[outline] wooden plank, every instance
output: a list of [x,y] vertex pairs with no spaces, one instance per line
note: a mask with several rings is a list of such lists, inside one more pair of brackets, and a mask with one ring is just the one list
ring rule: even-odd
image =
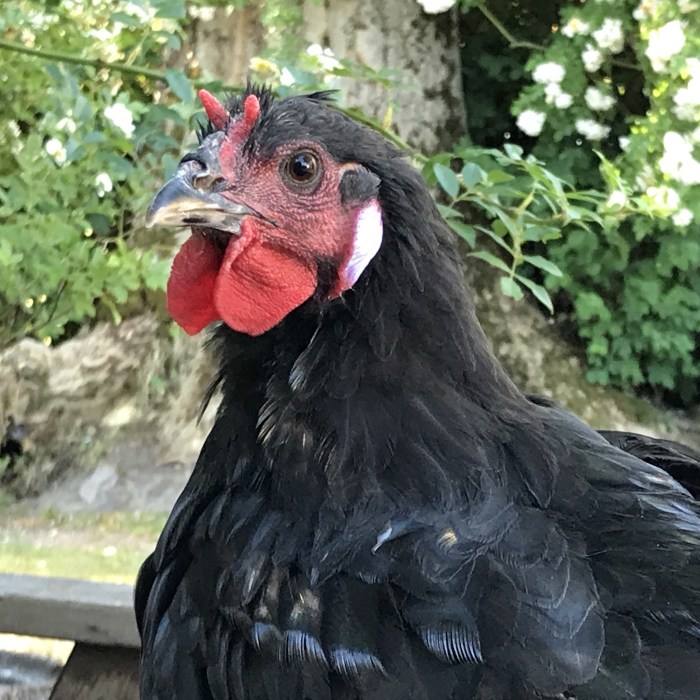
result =
[[119,647],[108,648],[101,646],[82,644],[76,644],[51,695],[49,700],[137,700],[139,696],[138,682],[139,672],[139,653],[134,649]]
[[140,647],[133,609],[133,586],[92,582],[79,580],[4,574],[0,574],[0,632],[49,638],[64,639],[109,646]]

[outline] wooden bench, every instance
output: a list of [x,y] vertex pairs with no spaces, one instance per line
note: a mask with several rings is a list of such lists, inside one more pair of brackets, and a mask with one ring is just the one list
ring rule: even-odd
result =
[[51,700],[138,700],[138,687],[139,639],[133,611],[133,586],[99,583],[70,579],[0,574],[0,632],[37,637],[70,640],[76,642],[73,650],[51,694]]

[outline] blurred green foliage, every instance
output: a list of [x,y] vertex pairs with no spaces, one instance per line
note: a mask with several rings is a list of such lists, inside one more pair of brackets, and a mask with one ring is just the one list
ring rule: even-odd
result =
[[191,105],[151,105],[156,87],[135,73],[102,69],[99,60],[126,60],[127,67],[135,62],[160,63],[163,50],[178,48],[180,28],[175,20],[183,14],[183,2],[155,1],[147,15],[138,3],[129,3],[131,13],[119,9],[124,3],[95,1],[86,12],[83,3],[7,0],[0,11],[0,38],[96,61],[95,65],[48,61],[11,51],[2,51],[4,73],[0,88],[4,119],[0,125],[0,226],[0,347],[26,334],[49,342],[62,338],[105,308],[117,322],[130,294],[163,288],[168,264],[153,251],[132,244],[139,217],[162,173],[161,163],[166,153],[173,161],[185,128]]
[[696,403],[700,394],[700,162],[700,3],[688,0],[633,0],[579,3],[566,0],[544,3],[533,0],[461,0],[463,33],[470,32],[462,54],[471,143],[499,147],[505,142],[518,143],[575,190],[586,189],[598,194],[598,210],[604,219],[583,228],[575,221],[539,250],[564,273],[541,278],[554,298],[555,309],[570,318],[587,351],[589,381],[660,393],[679,404]]

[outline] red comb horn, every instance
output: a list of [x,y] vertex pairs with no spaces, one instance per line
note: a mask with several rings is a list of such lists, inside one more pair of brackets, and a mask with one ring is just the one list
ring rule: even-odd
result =
[[219,100],[206,90],[202,89],[198,91],[198,96],[204,108],[206,114],[210,121],[218,129],[222,129],[230,118],[226,109]]
[[250,131],[260,114],[260,103],[258,97],[253,94],[247,96],[244,103],[244,120],[246,127],[246,131]]
[[243,107],[243,113],[241,117],[237,117],[228,130],[228,137],[236,140],[242,140],[247,138],[260,114],[261,109],[258,97],[253,94],[249,94],[245,99]]

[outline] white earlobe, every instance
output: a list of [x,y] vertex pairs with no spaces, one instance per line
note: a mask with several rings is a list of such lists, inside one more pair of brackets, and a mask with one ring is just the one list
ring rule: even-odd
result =
[[382,212],[378,200],[372,200],[359,211],[355,223],[353,241],[348,255],[341,271],[343,289],[347,289],[353,286],[369,263],[377,253],[382,243],[383,231]]

